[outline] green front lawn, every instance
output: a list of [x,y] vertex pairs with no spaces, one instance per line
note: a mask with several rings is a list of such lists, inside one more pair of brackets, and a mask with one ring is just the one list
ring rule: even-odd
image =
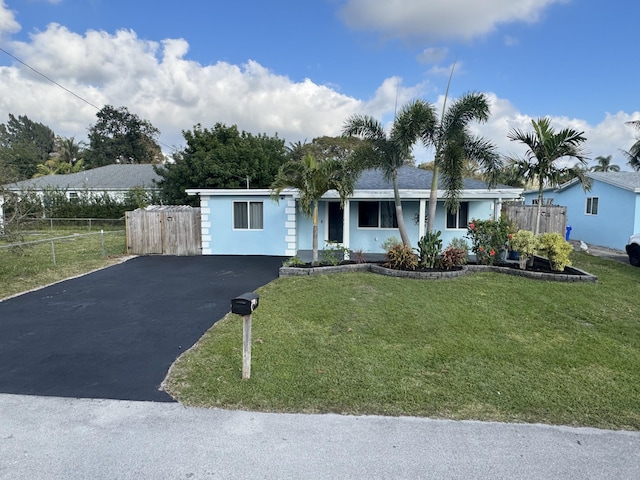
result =
[[349,414],[379,414],[593,426],[603,428],[640,429],[640,269],[575,252],[573,264],[599,277],[599,283],[560,283],[539,281],[494,273],[477,273],[457,279],[432,281],[391,278],[368,273],[281,278],[259,289],[260,306],[253,316],[253,357],[251,379],[242,381],[242,318],[230,314],[210,329],[197,345],[177,360],[166,381],[166,389],[183,404],[284,412],[335,412]]

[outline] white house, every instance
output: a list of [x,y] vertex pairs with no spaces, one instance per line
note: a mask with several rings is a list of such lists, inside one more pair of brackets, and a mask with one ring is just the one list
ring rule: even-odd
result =
[[[630,235],[640,232],[640,172],[589,172],[585,174],[592,180],[591,190],[585,192],[577,178],[554,189],[545,189],[543,201],[567,207],[567,226],[571,227],[571,238],[595,245],[623,250]],[[537,200],[537,192],[529,191],[523,194],[528,205]]]
[[[297,203],[299,196],[297,190],[284,190],[277,202],[271,199],[269,189],[188,189],[187,194],[200,196],[202,223],[202,254],[217,255],[273,255],[290,257],[312,248],[312,220],[301,213]],[[321,250],[325,241],[337,242],[352,250],[360,250],[366,253],[384,253],[383,244],[390,237],[399,237],[395,214],[393,188],[379,170],[367,170],[360,176],[353,194],[342,210],[337,192],[328,192],[319,204],[319,241]],[[466,235],[468,222],[473,218],[483,219],[496,218],[503,202],[518,199],[523,189],[504,186],[489,189],[484,181],[466,179],[462,190],[460,207],[456,215],[446,212],[444,206],[444,190],[439,189],[435,229],[441,231],[444,246],[455,237],[461,238]],[[425,220],[428,210],[432,172],[412,167],[402,167],[398,176],[404,219],[413,245],[425,234]]]

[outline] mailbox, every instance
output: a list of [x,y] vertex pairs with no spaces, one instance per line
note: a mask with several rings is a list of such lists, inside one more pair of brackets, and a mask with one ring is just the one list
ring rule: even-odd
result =
[[259,300],[259,296],[257,294],[250,292],[241,295],[231,300],[231,309],[232,313],[244,316],[249,315],[258,307]]

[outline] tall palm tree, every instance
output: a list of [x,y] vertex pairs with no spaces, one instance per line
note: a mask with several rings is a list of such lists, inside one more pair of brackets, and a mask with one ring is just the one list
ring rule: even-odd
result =
[[[528,181],[538,181],[538,206],[536,215],[535,234],[539,231],[540,218],[543,201],[543,189],[548,185],[557,185],[563,176],[569,174],[578,179],[585,190],[590,189],[590,183],[585,174],[586,170],[581,167],[587,166],[587,157],[582,145],[586,140],[584,133],[568,128],[563,129],[557,132],[551,127],[549,118],[540,118],[536,120],[532,120],[533,132],[524,132],[518,129],[512,129],[508,135],[508,139],[525,144],[528,148],[524,158],[512,158],[511,161],[522,177]],[[556,162],[564,158],[576,158],[579,163],[569,166],[558,166]]]
[[353,170],[348,162],[332,159],[318,162],[313,155],[308,154],[299,160],[291,159],[284,163],[280,168],[271,186],[271,197],[278,202],[280,193],[287,188],[297,189],[299,193],[299,203],[302,213],[313,219],[313,253],[312,262],[317,265],[318,259],[318,216],[319,202],[323,195],[331,190],[336,190],[340,197],[341,207],[353,192],[358,171]]
[[620,172],[620,167],[615,164],[611,164],[612,159],[612,155],[608,155],[606,156],[598,156],[594,159],[597,161],[597,165],[591,167],[590,171],[597,172]]
[[469,165],[478,165],[483,171],[490,186],[495,185],[502,163],[494,145],[484,138],[472,135],[469,130],[469,124],[473,121],[483,123],[488,120],[490,113],[489,101],[485,95],[480,93],[467,93],[457,100],[447,108],[448,86],[441,117],[430,129],[425,129],[422,136],[424,144],[433,146],[435,150],[435,155],[427,221],[427,231],[433,231],[437,204],[438,178],[441,172],[445,190],[445,206],[450,212],[458,209],[460,193],[463,187],[464,177]]
[[355,151],[351,158],[362,168],[376,168],[382,170],[384,177],[393,184],[395,209],[400,237],[404,245],[411,247],[411,243],[405,226],[398,183],[398,169],[412,161],[412,149],[416,142],[420,140],[424,131],[432,129],[436,121],[435,108],[427,102],[422,100],[415,100],[405,105],[397,115],[388,135],[380,121],[368,116],[354,115],[348,118],[343,128],[343,135],[360,137],[365,141]]
[[[631,147],[627,152],[623,150],[623,154],[627,157],[629,165],[636,171],[640,171],[640,137],[638,137],[635,143]],[[640,130],[640,120],[627,122],[625,123],[639,130]]]

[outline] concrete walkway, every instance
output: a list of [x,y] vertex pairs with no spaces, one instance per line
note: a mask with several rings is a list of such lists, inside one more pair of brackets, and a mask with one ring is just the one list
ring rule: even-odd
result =
[[79,480],[120,479],[306,479],[492,479],[569,480],[640,479],[640,433],[548,426],[365,416],[278,414],[187,408],[175,403],[54,398],[0,394],[0,480],[53,479]]

